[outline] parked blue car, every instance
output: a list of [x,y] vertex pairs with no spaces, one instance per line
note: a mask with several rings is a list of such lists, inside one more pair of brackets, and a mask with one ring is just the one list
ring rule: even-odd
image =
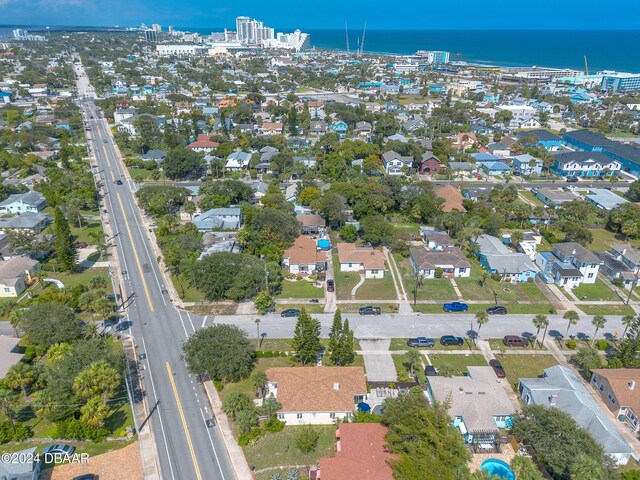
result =
[[445,312],[463,312],[467,311],[469,307],[466,303],[458,302],[450,302],[452,303],[447,303],[443,305],[443,308]]

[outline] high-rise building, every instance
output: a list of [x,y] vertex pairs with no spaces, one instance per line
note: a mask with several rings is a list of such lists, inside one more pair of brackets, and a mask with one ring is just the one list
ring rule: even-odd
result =
[[149,42],[157,42],[157,32],[153,30],[147,30],[145,31],[144,32],[145,40]]
[[169,34],[172,34],[173,32],[173,26],[169,26],[168,29]]
[[162,31],[162,26],[159,24],[152,24],[152,30],[157,33],[163,32]]

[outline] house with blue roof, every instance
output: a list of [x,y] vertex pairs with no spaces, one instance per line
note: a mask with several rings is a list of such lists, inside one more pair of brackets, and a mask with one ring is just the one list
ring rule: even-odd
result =
[[230,207],[226,208],[214,208],[193,217],[192,222],[200,232],[205,232],[215,230],[238,230],[242,223],[242,213],[240,208],[236,207]]
[[348,132],[348,125],[343,121],[339,120],[332,123],[328,127],[330,131],[338,134],[341,136],[345,136]]
[[545,149],[551,152],[560,150],[562,146],[562,138],[546,130],[540,129],[517,132],[518,141],[519,139],[523,144],[546,148]]
[[530,175],[534,174],[539,175],[542,173],[543,164],[542,160],[536,158],[528,154],[522,154],[514,157],[513,161],[513,165],[514,171],[522,175]]
[[0,103],[11,103],[12,100],[11,93],[7,92],[0,91]]
[[481,168],[487,175],[494,176],[500,176],[512,173],[511,172],[511,167],[508,165],[500,161],[488,161],[484,162],[476,162],[480,164]]
[[499,160],[497,157],[489,153],[472,153],[471,156],[472,157],[477,161],[475,162],[489,162],[493,161],[494,162]]
[[499,238],[484,234],[478,237],[476,241],[478,248],[477,256],[482,266],[491,274],[496,274],[501,277],[501,281],[518,282],[522,282],[533,281],[538,271],[527,254],[512,252]]

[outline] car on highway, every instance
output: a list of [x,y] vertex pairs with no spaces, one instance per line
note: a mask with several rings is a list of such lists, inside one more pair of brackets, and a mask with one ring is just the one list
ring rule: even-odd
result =
[[467,311],[469,307],[466,303],[460,302],[452,302],[448,303],[445,303],[443,306],[444,311],[447,312],[463,312]]
[[117,185],[121,185],[123,184],[122,180],[118,179],[113,182]]
[[407,340],[407,346],[417,348],[424,347],[431,348],[435,346],[435,342],[433,338],[423,337],[418,337],[416,338],[411,338]]
[[300,313],[300,310],[296,309],[287,309],[281,312],[281,317],[298,317]]
[[42,452],[43,455],[50,454],[72,455],[75,451],[75,447],[71,445],[65,444],[52,444],[54,445],[49,445],[44,448]]
[[503,344],[508,347],[526,347],[529,345],[529,341],[526,338],[514,335],[508,335],[503,338]]
[[493,369],[495,373],[498,378],[505,378],[506,376],[504,369],[501,364],[497,359],[493,359],[491,360],[490,360],[489,364]]
[[362,315],[380,315],[381,313],[381,308],[379,307],[375,307],[368,305],[370,306],[364,306],[359,308],[359,314]]
[[566,180],[567,183],[576,183],[578,182],[578,178],[576,177],[568,177]]
[[329,292],[334,292],[335,290],[335,284],[334,280],[330,279],[328,279],[326,284],[328,293]]
[[107,144],[108,142],[105,138],[103,141],[104,144]]
[[445,335],[440,338],[440,344],[444,346],[461,346],[465,343],[464,342],[463,338],[454,336],[452,335]]
[[505,306],[497,305],[493,306],[486,309],[486,313],[490,315],[497,314],[503,315],[507,314],[507,310]]

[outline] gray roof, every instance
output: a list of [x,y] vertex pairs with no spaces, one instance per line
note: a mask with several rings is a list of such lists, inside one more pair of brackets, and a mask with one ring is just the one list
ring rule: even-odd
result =
[[478,237],[476,241],[479,247],[479,253],[486,255],[492,254],[496,255],[501,254],[506,254],[513,253],[509,249],[501,240],[496,237],[487,234],[483,234]]
[[513,415],[516,411],[503,385],[498,381],[492,368],[488,366],[470,366],[468,369],[470,376],[445,377],[439,376],[428,377],[427,380],[434,398],[437,402],[444,403],[450,400],[449,416],[462,418],[468,431],[491,430],[498,430],[493,415]]
[[[11,479],[17,479],[21,480],[27,478],[32,479],[31,475],[34,470],[35,463],[33,461],[25,462],[14,461],[8,462],[0,462],[0,480]],[[22,459],[29,459],[33,458],[37,447],[34,447],[19,451],[15,457],[19,460]]]
[[576,163],[580,164],[585,163],[589,163],[593,165],[598,164],[603,167],[617,161],[602,152],[597,152],[591,151],[587,152],[583,151],[576,151],[574,152],[568,152],[555,155],[555,162],[561,165],[569,163]]
[[576,258],[580,262],[586,264],[600,264],[600,259],[595,254],[589,251],[581,245],[575,242],[565,242],[561,243],[556,243],[552,245],[553,248],[562,254],[565,258],[572,257]]
[[603,446],[605,453],[611,454],[620,453],[633,453],[632,449],[617,430],[609,418],[607,413],[602,410],[592,396],[570,368],[558,365],[545,369],[545,378],[521,378],[520,383],[530,391],[533,403],[559,409],[570,415],[579,425],[589,431],[594,438]]
[[616,244],[611,246],[612,251],[614,251],[626,258],[631,262],[636,265],[640,265],[640,252],[633,245],[627,244]]
[[528,256],[528,255],[520,253],[510,253],[503,255],[496,255],[494,254],[484,255],[489,266],[492,271],[494,270],[499,274],[518,274],[529,271],[536,271],[535,267]]
[[623,198],[609,190],[605,189],[590,189],[590,193],[585,196],[594,203],[606,210],[610,210],[618,206],[629,202]]
[[12,204],[17,202],[21,202],[32,207],[36,207],[42,203],[46,201],[44,195],[38,192],[34,191],[30,191],[25,193],[19,194],[15,194],[11,195],[6,199],[0,203],[0,207],[8,206]]
[[476,166],[468,162],[448,162],[447,164],[447,168],[451,170],[455,170],[468,171],[477,170]]
[[50,217],[47,215],[40,212],[26,212],[8,217],[0,218],[0,229],[32,229],[44,221],[50,221]]
[[204,230],[221,229],[225,230],[230,229],[236,229],[240,227],[241,220],[241,209],[236,207],[230,207],[228,208],[214,208],[194,217],[191,223],[195,224],[199,230]]
[[444,268],[450,266],[457,268],[470,268],[471,264],[464,255],[464,253],[457,247],[450,247],[441,251],[431,251],[424,248],[410,248],[410,254],[411,256],[420,270],[433,269],[440,267]]

